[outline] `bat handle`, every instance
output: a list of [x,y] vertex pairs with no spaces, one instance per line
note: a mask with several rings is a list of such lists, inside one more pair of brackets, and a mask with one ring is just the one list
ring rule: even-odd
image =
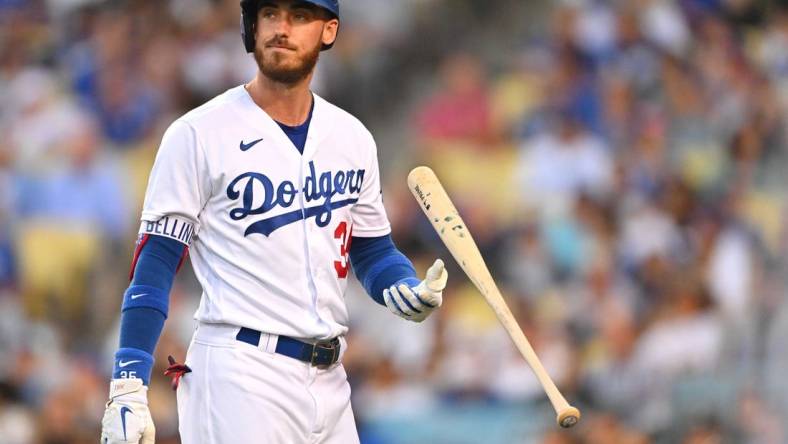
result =
[[557,421],[560,426],[566,428],[573,427],[580,419],[580,411],[569,404],[560,392],[539,359],[522,330],[518,326],[514,317],[497,288],[493,286],[493,291],[487,291],[483,293],[493,307],[496,314],[518,349],[527,362],[531,367],[546,393],[557,415]]
[[557,414],[557,421],[558,425],[564,428],[571,428],[579,422],[581,415],[580,411],[575,407],[570,405],[556,387],[554,382],[550,379],[540,362],[536,361],[532,366],[538,378],[542,383],[546,393]]
[[579,422],[581,415],[580,410],[569,404],[549,377],[546,371],[539,361],[532,365],[537,376],[541,381],[547,395],[557,414],[557,421],[558,425],[564,428],[571,428]]

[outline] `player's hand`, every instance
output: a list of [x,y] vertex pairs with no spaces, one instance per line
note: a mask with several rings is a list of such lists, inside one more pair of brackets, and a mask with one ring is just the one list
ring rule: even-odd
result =
[[101,444],[153,444],[155,437],[155,428],[148,408],[147,397],[147,389],[141,379],[131,378],[133,379],[113,379],[110,388],[110,399],[106,406],[102,422]]
[[446,285],[448,274],[441,259],[437,259],[427,271],[425,279],[416,286],[412,288],[405,284],[394,285],[384,291],[384,300],[387,306],[392,312],[405,319],[416,322],[420,322],[427,318],[430,314],[442,304],[442,292]]

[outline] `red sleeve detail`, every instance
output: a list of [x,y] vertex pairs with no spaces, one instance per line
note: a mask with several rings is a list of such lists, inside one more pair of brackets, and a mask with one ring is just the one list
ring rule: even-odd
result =
[[149,239],[151,234],[142,234],[137,242],[137,244],[134,253],[129,273],[129,281],[131,282],[133,279],[135,269],[142,249]]
[[181,268],[184,263],[186,258],[187,258],[189,252],[189,248],[190,247],[186,246],[183,251],[182,255],[175,272],[177,274],[178,272]]

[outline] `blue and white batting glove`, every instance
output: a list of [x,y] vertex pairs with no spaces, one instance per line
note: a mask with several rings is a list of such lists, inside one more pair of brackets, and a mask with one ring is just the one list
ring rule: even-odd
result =
[[154,444],[155,436],[155,427],[148,408],[147,395],[147,388],[141,379],[132,378],[128,379],[113,379],[110,388],[110,399],[106,406],[102,422],[101,444]]
[[416,322],[420,322],[427,318],[430,314],[442,304],[442,292],[446,285],[448,274],[441,259],[437,259],[427,271],[425,279],[416,286],[411,288],[406,284],[393,285],[383,293],[386,306],[395,314],[405,319]]

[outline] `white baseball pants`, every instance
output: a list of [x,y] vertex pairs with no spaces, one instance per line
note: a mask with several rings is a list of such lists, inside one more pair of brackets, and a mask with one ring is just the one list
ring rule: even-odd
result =
[[[320,369],[309,364],[274,352],[277,336],[263,333],[258,347],[236,340],[239,327],[220,324],[200,324],[193,337],[185,362],[192,370],[181,379],[177,394],[180,436],[183,444],[353,444],[359,442],[350,402],[350,387],[341,361],[326,369]],[[342,337],[342,353],[346,343]]]

